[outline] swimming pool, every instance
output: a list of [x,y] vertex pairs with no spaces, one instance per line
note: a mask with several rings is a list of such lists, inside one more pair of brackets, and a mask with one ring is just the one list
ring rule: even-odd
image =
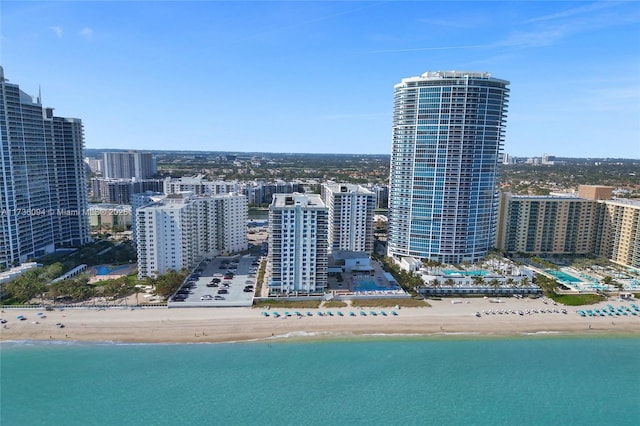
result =
[[111,267],[104,265],[98,265],[100,266],[95,266],[96,271],[96,275],[108,275],[114,272],[125,269],[129,267],[129,265],[127,265],[116,267]]
[[382,286],[382,282],[378,283],[373,279],[367,278],[354,278],[354,284],[353,291],[382,291],[394,289],[390,287]]
[[577,283],[583,281],[580,279],[572,276],[566,273],[560,271],[554,270],[545,270],[545,272],[553,276],[561,281],[567,282],[570,283]]
[[441,271],[445,275],[454,275],[475,276],[483,276],[487,275],[488,272],[484,270],[471,270],[467,271],[453,270],[445,269]]

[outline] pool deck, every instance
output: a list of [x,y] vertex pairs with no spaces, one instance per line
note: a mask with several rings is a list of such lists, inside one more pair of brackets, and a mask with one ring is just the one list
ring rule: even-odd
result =
[[[376,261],[372,259],[371,264],[373,268],[373,275],[364,275],[360,273],[345,272],[341,274],[343,279],[342,282],[338,282],[336,277],[329,277],[328,282],[328,288],[337,292],[355,295],[381,296],[390,295],[407,295],[401,288],[397,288],[385,277],[385,273],[381,265]],[[371,281],[375,284],[375,288],[369,288],[368,282],[361,286],[359,280]]]

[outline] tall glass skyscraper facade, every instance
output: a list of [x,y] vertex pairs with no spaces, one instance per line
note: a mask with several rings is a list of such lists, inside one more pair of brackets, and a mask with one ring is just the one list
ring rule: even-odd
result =
[[394,87],[394,105],[389,200],[388,255],[398,258],[409,256],[419,259],[427,259],[448,263],[473,262],[482,258],[495,243],[499,197],[497,186],[498,159],[503,145],[509,89],[507,81],[491,77],[488,72],[428,72],[418,77],[405,78]]
[[0,268],[8,268],[31,259],[36,259],[59,248],[77,247],[90,241],[89,218],[87,214],[87,189],[83,157],[84,135],[81,119],[54,116],[52,108],[43,107],[39,95],[36,100],[5,79],[3,70],[0,66],[0,178]]

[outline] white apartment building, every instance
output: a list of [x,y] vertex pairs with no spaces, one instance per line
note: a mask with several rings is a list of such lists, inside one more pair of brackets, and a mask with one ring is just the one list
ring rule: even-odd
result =
[[339,251],[372,252],[374,243],[373,233],[374,211],[376,204],[376,194],[360,185],[331,183],[322,185],[322,198],[328,209],[328,250],[332,252]]
[[196,176],[176,178],[167,177],[164,181],[164,192],[167,194],[174,194],[189,191],[196,195],[211,195],[233,193],[239,192],[238,187],[238,183],[235,181],[207,181],[202,174]]
[[195,197],[192,193],[170,195],[163,199],[136,209],[136,230],[139,278],[161,275],[171,270],[191,269],[203,258],[239,252],[248,249],[246,230],[247,214],[246,197],[232,193],[207,197]]
[[143,207],[149,204],[160,201],[166,198],[166,194],[158,192],[150,191],[140,193],[132,194],[130,198],[131,212],[132,237],[133,243],[137,245],[136,213],[138,209]]
[[319,194],[295,194],[274,194],[272,203],[269,207],[269,219],[270,241],[267,272],[270,291],[278,293],[290,294],[296,292],[310,293],[323,291],[327,284],[327,271],[328,257],[327,250],[328,210]]

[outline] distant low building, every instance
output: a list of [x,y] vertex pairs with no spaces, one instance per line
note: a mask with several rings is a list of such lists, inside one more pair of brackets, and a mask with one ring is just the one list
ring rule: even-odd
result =
[[132,210],[130,205],[104,204],[91,204],[88,210],[90,221],[90,225],[92,228],[101,227],[99,228],[113,229],[117,227],[121,227],[125,230],[131,229],[132,223]]
[[140,193],[148,191],[159,192],[163,192],[165,182],[161,179],[143,179],[141,180],[131,179],[91,178],[92,195],[94,200],[99,200],[100,202],[114,204],[130,204],[132,194]]
[[198,176],[175,178],[168,177],[164,179],[164,192],[167,194],[174,194],[184,192],[192,192],[195,196],[206,195],[214,195],[227,194],[232,192],[235,193],[239,192],[238,181],[209,181],[205,179],[203,175],[196,175]]
[[257,205],[258,206],[271,203],[274,194],[290,194],[302,191],[302,186],[296,182],[288,182],[280,181],[267,183],[267,182],[258,181],[258,182],[249,183],[245,185],[242,191],[247,196],[249,204]]

